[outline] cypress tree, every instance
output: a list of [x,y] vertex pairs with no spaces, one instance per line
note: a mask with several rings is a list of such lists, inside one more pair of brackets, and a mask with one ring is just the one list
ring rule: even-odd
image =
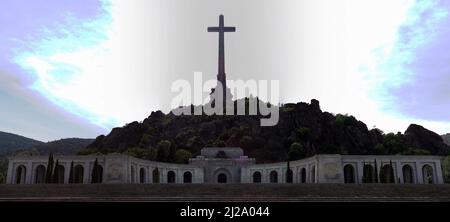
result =
[[74,162],[72,161],[71,163],[69,177],[69,183],[74,183]]
[[93,166],[92,173],[91,183],[97,183],[99,182],[98,167],[98,159],[96,158]]
[[368,168],[366,163],[365,162],[364,160],[363,163],[363,174],[362,183],[369,183],[370,181],[370,180],[369,176],[372,175],[368,172]]
[[51,182],[55,183],[59,183],[58,179],[59,177],[58,164],[59,166],[59,160],[57,159],[53,172],[53,181]]
[[53,164],[54,166],[53,154],[51,153],[49,154],[49,158],[48,160],[46,172],[45,179],[45,183],[52,183],[53,181],[52,182],[53,176]]
[[375,178],[374,183],[379,183],[379,178],[377,164],[376,159],[374,159],[375,163],[375,171],[374,169],[375,173],[374,174]]

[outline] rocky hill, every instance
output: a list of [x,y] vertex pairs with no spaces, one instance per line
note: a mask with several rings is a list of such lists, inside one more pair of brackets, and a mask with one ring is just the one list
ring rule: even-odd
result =
[[450,133],[443,135],[442,136],[442,137],[445,143],[450,146]]
[[322,153],[335,154],[434,154],[442,155],[449,154],[450,149],[438,135],[418,125],[411,125],[404,134],[400,133],[395,134],[391,133],[385,135],[380,129],[370,129],[362,122],[351,116],[331,113],[321,111],[318,100],[312,100],[310,104],[300,102],[296,104],[285,104],[280,107],[280,117],[278,125],[270,127],[260,127],[259,122],[260,116],[236,116],[209,116],[205,115],[199,116],[192,115],[178,116],[171,114],[165,114],[160,111],[152,112],[150,116],[141,122],[133,122],[122,127],[114,128],[109,135],[102,135],[79,154],[120,152],[151,160],[180,162],[179,155],[192,156],[198,154],[201,148],[208,146],[238,146],[243,148],[245,153],[261,162],[268,162],[285,160],[293,156],[300,158]]

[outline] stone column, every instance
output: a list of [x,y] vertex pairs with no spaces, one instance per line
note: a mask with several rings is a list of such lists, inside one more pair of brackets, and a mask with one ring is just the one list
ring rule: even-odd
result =
[[33,172],[32,165],[32,161],[28,161],[26,165],[26,173],[25,184],[32,184],[32,178]]
[[10,158],[8,162],[8,167],[6,182],[8,184],[13,184],[14,182],[13,177],[14,179],[13,171],[15,174],[13,167],[13,162]]
[[442,170],[441,163],[440,161],[436,161],[435,163],[436,179],[436,184],[443,184],[444,182],[443,178],[443,174]]
[[363,183],[362,179],[363,181],[364,166],[362,162],[358,160],[357,165],[355,169],[356,173],[356,180],[355,182],[359,184],[362,184]]
[[419,184],[423,184],[423,178],[422,165],[418,162],[416,162],[416,167],[417,183]]
[[162,167],[160,176],[161,178],[160,183],[162,183],[166,184],[167,182],[167,175],[166,177],[167,173],[167,171],[164,167],[163,169]]
[[89,169],[89,164],[88,162],[85,162],[82,164],[83,168],[83,184],[88,184],[89,182],[89,174],[90,170]]
[[64,177],[64,184],[68,184],[69,183],[70,171],[70,162],[68,165],[68,162],[63,163],[65,164],[60,164],[63,165],[65,170]]

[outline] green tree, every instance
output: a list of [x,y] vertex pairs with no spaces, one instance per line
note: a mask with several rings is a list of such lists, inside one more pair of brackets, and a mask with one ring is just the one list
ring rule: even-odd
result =
[[192,156],[192,153],[188,151],[183,149],[180,149],[176,151],[175,156],[175,162],[178,163],[188,163],[189,158],[193,157]]
[[157,160],[160,161],[166,162],[169,160],[171,149],[170,151],[171,146],[171,142],[167,140],[161,140],[157,145]]
[[387,154],[386,150],[384,146],[384,145],[379,143],[379,144],[376,145],[374,149],[374,154],[379,155]]
[[139,147],[145,147],[149,145],[151,141],[151,137],[152,139],[151,135],[150,135],[146,133],[144,133],[139,143]]
[[59,160],[57,159],[55,164],[53,172],[53,176],[52,183],[58,183],[59,181],[58,182],[59,175],[59,171],[57,170],[59,165]]
[[74,183],[74,163],[72,160],[71,162],[69,176],[69,183]]
[[296,142],[295,142],[291,144],[288,154],[288,158],[290,161],[294,160],[298,160],[304,158],[305,156],[305,152],[304,148],[300,143]]
[[92,172],[91,183],[98,183],[102,182],[100,181],[101,176],[100,167],[98,163],[98,159],[96,157],[93,167]]
[[450,155],[448,156],[446,156],[442,162],[442,166],[443,170],[444,178],[445,183],[450,183]]

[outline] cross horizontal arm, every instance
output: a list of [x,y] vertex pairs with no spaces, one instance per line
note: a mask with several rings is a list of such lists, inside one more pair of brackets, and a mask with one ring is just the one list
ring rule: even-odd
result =
[[226,32],[235,32],[236,28],[234,27],[223,27],[223,31]]
[[208,27],[207,31],[208,29],[208,32],[219,32],[220,31],[220,27]]
[[208,32],[235,32],[236,28],[234,27],[208,27]]

